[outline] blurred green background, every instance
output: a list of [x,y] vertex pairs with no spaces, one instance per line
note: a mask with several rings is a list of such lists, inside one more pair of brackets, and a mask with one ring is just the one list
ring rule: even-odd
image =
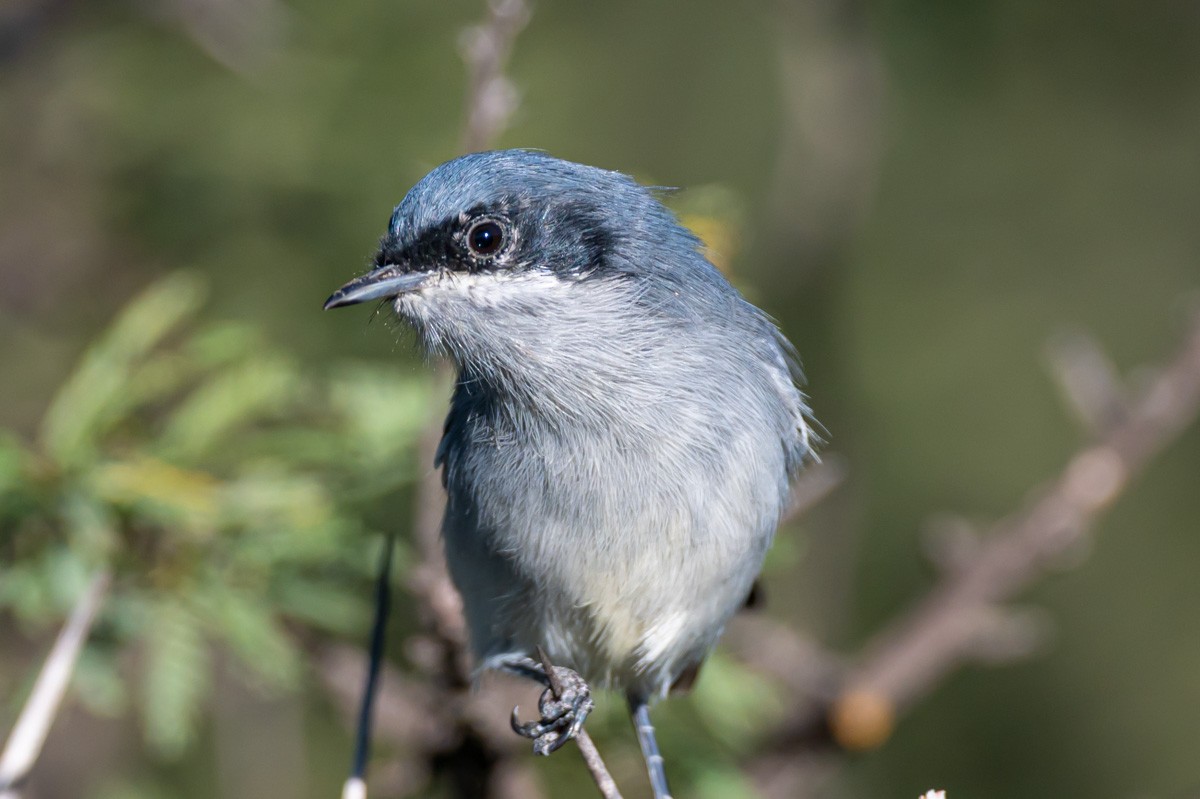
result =
[[[9,0],[0,16],[0,427],[13,431],[6,448],[13,487],[0,521],[0,729],[7,729],[91,559],[120,556],[130,568],[80,676],[88,707],[60,717],[29,797],[333,796],[352,740],[299,652],[310,636],[362,640],[375,531],[408,529],[414,436],[443,402],[404,335],[360,312],[320,313],[328,292],[363,268],[394,204],[428,168],[457,154],[466,85],[457,38],[484,11],[478,2],[342,3],[200,0],[89,4],[59,0]],[[768,576],[769,612],[848,652],[936,579],[917,540],[931,515],[950,511],[984,523],[1014,508],[1085,440],[1045,371],[1045,342],[1066,329],[1092,332],[1124,371],[1169,357],[1200,286],[1200,12],[1194,2],[991,2],[603,3],[539,1],[508,70],[522,101],[500,145],[532,147],[685,189],[671,201],[708,236],[735,283],[778,318],[803,355],[814,409],[850,469],[847,484],[783,536]],[[1044,652],[1013,666],[961,670],[910,714],[883,750],[858,756],[824,790],[829,797],[909,797],[936,786],[957,797],[1186,797],[1200,792],[1200,490],[1200,429],[1191,429],[1119,500],[1082,568],[1051,577],[1021,600],[1047,609],[1056,630]],[[696,698],[660,706],[663,745],[683,796],[744,796],[735,766],[744,748],[693,722]],[[133,295],[182,268],[156,307],[179,318],[152,341],[144,320],[94,364],[125,375],[100,409],[57,392]],[[149,688],[121,689],[152,632],[205,605],[177,606],[181,586],[227,585],[234,574],[241,600],[211,588],[225,627],[195,624],[158,659],[177,668]],[[211,476],[214,521],[148,556],[129,530],[188,527],[187,502],[176,502],[191,474]],[[585,777],[571,754],[534,764],[550,795],[586,795]],[[62,418],[109,419],[77,434],[105,455],[71,455],[69,422],[43,422],[56,393]],[[601,718],[602,748],[627,764],[634,743],[619,718]],[[75,544],[95,516],[120,533],[92,551]],[[126,418],[120,388],[143,386],[147,405]],[[211,677],[194,660],[208,638],[219,639]],[[192,473],[139,473],[144,454]],[[394,415],[369,430],[353,426],[368,407]],[[225,668],[223,649],[242,653],[250,671]],[[400,595],[397,627],[413,624],[409,599]],[[176,487],[147,501],[145,481]],[[237,737],[252,721],[267,733]]]

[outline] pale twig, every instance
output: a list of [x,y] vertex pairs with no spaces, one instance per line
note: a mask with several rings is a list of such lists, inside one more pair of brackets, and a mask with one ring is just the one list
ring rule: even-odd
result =
[[18,784],[29,774],[39,757],[47,735],[63,699],[80,654],[112,580],[110,574],[105,568],[95,574],[77,601],[47,658],[0,756],[0,799],[18,799]]
[[780,523],[785,524],[802,516],[840,486],[846,479],[848,472],[848,466],[845,458],[837,453],[825,453],[819,463],[813,464],[803,471],[793,484],[790,492],[788,504]]
[[[580,727],[574,737],[589,771],[604,799],[622,799],[618,788],[592,739],[584,728]],[[562,699],[563,687],[553,664],[543,649],[538,646],[537,653],[546,675],[550,689],[556,699]]]
[[515,38],[530,20],[530,10],[525,0],[488,0],[488,17],[479,25],[466,29],[460,39],[460,49],[468,70],[468,95],[466,101],[466,116],[460,142],[462,152],[469,153],[485,149],[493,144],[506,127],[519,102],[518,92],[504,72]]
[[575,740],[591,775],[604,799],[623,799],[615,782],[594,743],[585,729],[581,728],[575,735]]
[[1112,361],[1092,337],[1082,332],[1064,332],[1051,339],[1046,346],[1046,357],[1050,367],[1050,372],[1057,382],[1065,401],[1089,434],[1098,435],[1119,421],[1128,412],[1128,402]]
[[[768,795],[799,795],[796,785],[812,783],[812,772],[828,768],[828,762],[812,756],[832,735],[844,745],[877,745],[887,738],[893,714],[923,697],[960,664],[997,651],[982,645],[982,639],[1003,629],[1012,642],[1028,636],[1032,628],[1019,619],[1010,624],[996,622],[1012,613],[1000,606],[1052,567],[1082,541],[1098,517],[1111,505],[1134,477],[1194,420],[1200,407],[1200,316],[1196,316],[1181,351],[1096,438],[1096,442],[1072,456],[1061,474],[1026,507],[996,524],[966,561],[944,571],[940,582],[912,609],[898,618],[870,640],[855,664],[844,674],[832,696],[815,697],[770,738],[774,744],[751,764],[761,786],[770,784]],[[847,741],[837,724],[851,703],[877,723],[873,735]]]
[[1195,416],[1200,405],[1200,322],[1197,318],[1180,355],[1158,375],[1157,379],[1132,403],[1124,419],[1100,436],[1097,443],[1074,455],[1060,475],[1030,506],[994,526],[971,564],[954,573],[909,614],[872,640],[859,667],[850,675],[849,684],[886,696],[900,706],[909,704],[962,660],[970,657],[978,612],[1015,595],[1078,541],[1152,457],[1158,454]]

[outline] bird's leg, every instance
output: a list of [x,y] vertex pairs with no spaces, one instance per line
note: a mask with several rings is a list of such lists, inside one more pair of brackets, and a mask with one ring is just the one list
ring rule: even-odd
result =
[[550,755],[577,734],[594,706],[589,687],[578,673],[568,668],[553,665],[539,648],[540,661],[526,656],[501,663],[498,668],[513,674],[535,680],[546,687],[539,700],[539,720],[522,723],[519,719],[519,707],[514,707],[511,722],[512,728],[516,733],[533,741],[534,753],[541,755]]
[[632,721],[647,768],[653,793],[654,799],[672,799],[665,772],[664,761],[656,740],[654,728],[650,720],[648,705],[644,700],[632,696],[628,699]]

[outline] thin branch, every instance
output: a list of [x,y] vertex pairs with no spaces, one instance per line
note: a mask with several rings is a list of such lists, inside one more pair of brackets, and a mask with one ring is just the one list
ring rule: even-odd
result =
[[466,117],[460,141],[461,151],[468,153],[485,149],[492,145],[507,126],[519,103],[519,94],[504,72],[515,38],[528,23],[531,13],[525,0],[489,0],[488,17],[479,25],[466,29],[460,39],[460,50],[468,68],[468,94],[466,104]]
[[868,644],[866,657],[850,677],[849,684],[889,697],[900,706],[909,704],[970,654],[981,611],[1018,593],[1072,547],[1154,456],[1158,454],[1195,418],[1200,402],[1200,321],[1197,317],[1181,353],[1133,403],[1125,419],[1102,435],[1098,443],[1076,454],[1056,480],[1028,508],[1000,522],[984,540],[974,562],[949,578],[905,618],[897,621]]
[[0,759],[0,799],[19,799],[18,787],[35,765],[68,686],[80,654],[109,587],[111,575],[105,568],[95,574],[78,600],[47,658],[12,731]]
[[597,748],[585,729],[581,728],[575,736],[575,740],[591,775],[604,799],[623,799],[614,780],[601,757]]
[[[574,736],[590,774],[605,799],[622,799],[620,792],[597,748],[585,729],[581,726]],[[562,699],[563,687],[553,664],[544,650],[538,646],[537,651],[538,658],[542,664],[555,699]]]
[[1128,411],[1128,402],[1112,361],[1093,338],[1083,332],[1065,332],[1051,339],[1045,348],[1051,374],[1058,384],[1065,401],[1089,434],[1098,435],[1121,420]]
[[837,453],[827,453],[822,456],[822,460],[804,470],[792,485],[787,508],[780,523],[785,524],[802,516],[818,504],[844,482],[848,474],[849,469],[845,458]]
[[[795,785],[812,782],[812,772],[829,766],[814,754],[835,738],[844,745],[877,745],[887,738],[894,713],[910,706],[931,691],[959,665],[995,651],[980,645],[999,631],[1016,639],[1030,630],[1025,621],[1000,606],[1064,559],[1085,537],[1099,516],[1109,507],[1140,471],[1194,421],[1200,406],[1200,314],[1194,320],[1181,351],[1097,438],[1095,443],[1074,455],[1059,476],[1026,507],[997,523],[966,562],[944,571],[941,582],[922,600],[870,640],[831,696],[815,697],[771,737],[772,745],[750,765],[761,785],[772,785],[766,795],[798,795]],[[848,741],[837,725],[853,714],[867,726],[874,726],[873,734]]]

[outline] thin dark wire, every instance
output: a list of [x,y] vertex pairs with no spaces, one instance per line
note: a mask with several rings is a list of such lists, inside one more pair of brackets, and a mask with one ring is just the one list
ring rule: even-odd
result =
[[390,573],[393,558],[394,534],[385,537],[385,544],[380,563],[375,595],[375,613],[370,643],[369,664],[358,717],[356,742],[351,773],[351,778],[365,779],[366,765],[370,754],[371,734],[374,705],[386,636],[386,629],[391,603]]

